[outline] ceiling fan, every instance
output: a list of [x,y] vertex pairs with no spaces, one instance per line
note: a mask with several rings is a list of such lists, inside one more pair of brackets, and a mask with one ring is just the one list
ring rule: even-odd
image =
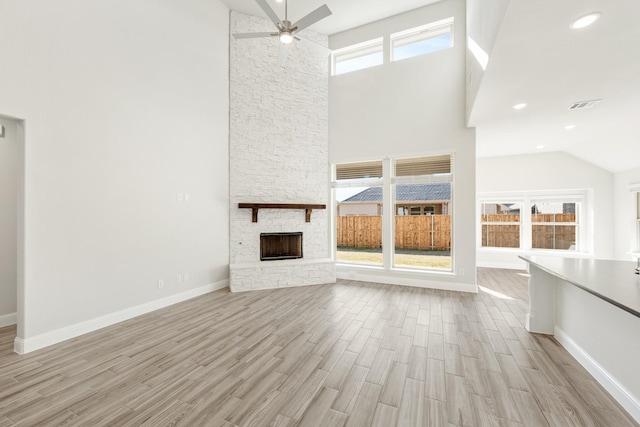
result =
[[281,43],[278,55],[278,64],[283,66],[286,61],[288,48],[294,39],[303,43],[324,53],[329,53],[330,50],[318,44],[297,36],[298,32],[333,14],[326,4],[319,7],[294,23],[291,23],[288,19],[288,7],[287,0],[285,0],[285,19],[281,20],[266,0],[255,0],[256,2],[277,27],[277,32],[241,33],[234,33],[233,36],[236,39],[269,37],[278,37]]

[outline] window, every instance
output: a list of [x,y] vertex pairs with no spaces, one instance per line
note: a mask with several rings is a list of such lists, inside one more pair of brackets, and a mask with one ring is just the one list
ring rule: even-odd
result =
[[490,248],[506,248],[528,250],[585,251],[587,245],[583,243],[586,239],[583,235],[585,231],[582,206],[585,195],[575,194],[560,195],[556,194],[545,196],[522,194],[518,198],[508,199],[485,199],[480,201],[480,213],[481,247]]
[[383,64],[383,37],[372,40],[336,50],[332,54],[332,75],[338,75],[375,66]]
[[383,172],[382,161],[336,164],[335,179],[333,184],[336,204],[335,211],[336,260],[340,262],[361,263],[377,265],[382,265],[383,261],[382,246],[382,180]]
[[532,238],[532,249],[575,250],[577,242],[578,216],[578,203],[555,201],[551,200],[549,201],[535,201],[531,208]]
[[453,46],[453,18],[449,18],[444,20],[393,34],[390,35],[391,43],[391,61],[397,61],[449,48]]
[[451,154],[435,156],[343,164],[335,165],[335,175],[332,185],[335,198],[335,209],[336,261],[344,263],[364,263],[378,265],[390,270],[395,267],[452,272],[451,246],[452,234],[452,210],[453,164]]
[[[390,41],[390,61],[397,61],[453,47],[453,27],[454,17],[392,34],[388,36]],[[375,39],[338,49],[332,52],[331,59],[331,75],[334,76],[381,65],[389,60],[384,57],[383,51],[384,36]]]
[[453,177],[451,155],[396,159],[394,163],[393,186],[394,199],[396,206],[402,206],[404,215],[396,208],[397,215],[394,221],[394,242],[393,265],[404,268],[409,267],[452,271],[451,250],[452,223],[449,209],[452,199],[451,182]]
[[396,215],[424,215],[443,214],[441,205],[436,206],[432,205],[409,206],[396,203]]
[[520,248],[521,218],[521,205],[518,203],[502,201],[500,202],[482,203],[481,207],[482,247],[513,248]]

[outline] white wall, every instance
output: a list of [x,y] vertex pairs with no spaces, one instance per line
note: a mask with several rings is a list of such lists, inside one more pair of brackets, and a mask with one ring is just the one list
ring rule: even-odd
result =
[[[3,54],[0,72],[0,113],[26,119],[25,250],[24,311],[20,317],[19,338],[26,340],[109,314],[214,283],[223,283],[228,277],[228,10],[220,2],[208,0],[154,0],[94,2],[79,0],[5,0],[0,15],[0,50]],[[188,283],[176,285],[176,274],[189,273]],[[178,202],[177,193],[190,193],[190,202]],[[158,290],[157,279],[164,279],[167,286]]]
[[5,137],[0,139],[0,268],[0,327],[15,323],[15,319],[17,308],[17,227],[18,193],[19,153],[19,142],[17,136],[17,122],[0,117],[0,123],[5,129]]
[[630,192],[629,185],[640,183],[640,169],[635,169],[617,173],[614,175],[613,184],[613,194],[615,207],[613,220],[614,230],[614,259],[623,260],[637,259],[631,256],[628,252],[637,252],[635,245],[636,227],[634,219],[636,214],[635,209],[635,194]]
[[[520,192],[567,190],[586,190],[588,194],[587,206],[588,224],[588,234],[591,240],[588,246],[591,252],[588,256],[600,259],[611,259],[613,255],[613,210],[614,202],[611,190],[613,183],[613,174],[594,165],[562,152],[484,158],[477,159],[477,186],[478,198],[487,193],[504,193],[512,196]],[[482,249],[479,246],[477,260],[479,266],[525,268],[525,264],[516,257],[525,252],[497,249]],[[574,256],[575,252],[567,255]]]
[[[510,0],[467,0],[467,36],[473,39],[476,43],[489,57],[490,64],[491,53],[502,24],[502,20],[510,4]],[[467,50],[467,119],[469,119],[477,95],[484,76],[484,70],[476,58]]]
[[431,278],[436,281],[475,285],[475,224],[474,220],[475,182],[475,130],[465,127],[465,60],[466,54],[465,31],[465,3],[460,0],[448,0],[342,33],[330,37],[330,46],[335,49],[454,16],[454,47],[449,49],[330,78],[329,119],[329,156],[332,163],[446,152],[455,153],[454,222],[454,250],[455,276]]

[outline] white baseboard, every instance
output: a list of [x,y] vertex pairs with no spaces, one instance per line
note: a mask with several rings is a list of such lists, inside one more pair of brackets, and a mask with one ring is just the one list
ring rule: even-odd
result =
[[229,279],[221,281],[190,290],[113,313],[89,320],[25,339],[16,338],[14,342],[14,351],[19,354],[24,354],[83,335],[90,332],[125,321],[144,314],[218,290],[229,286]]
[[493,262],[481,262],[477,261],[476,263],[477,267],[486,268],[504,269],[513,270],[526,270],[527,266],[525,262],[519,263],[515,263]]
[[16,324],[17,322],[17,313],[9,313],[11,314],[0,315],[0,328]]
[[556,326],[554,333],[556,338],[565,348],[614,398],[637,422],[640,422],[640,399],[627,390],[623,385],[598,363],[583,349],[568,336],[563,330]]

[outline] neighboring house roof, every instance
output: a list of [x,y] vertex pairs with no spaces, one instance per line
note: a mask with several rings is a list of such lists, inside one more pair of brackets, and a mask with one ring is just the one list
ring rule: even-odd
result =
[[[451,182],[434,182],[436,183],[412,184],[402,184],[396,186],[396,202],[439,201],[447,201],[451,199]],[[340,203],[359,202],[382,202],[382,187],[371,187],[345,200]]]

